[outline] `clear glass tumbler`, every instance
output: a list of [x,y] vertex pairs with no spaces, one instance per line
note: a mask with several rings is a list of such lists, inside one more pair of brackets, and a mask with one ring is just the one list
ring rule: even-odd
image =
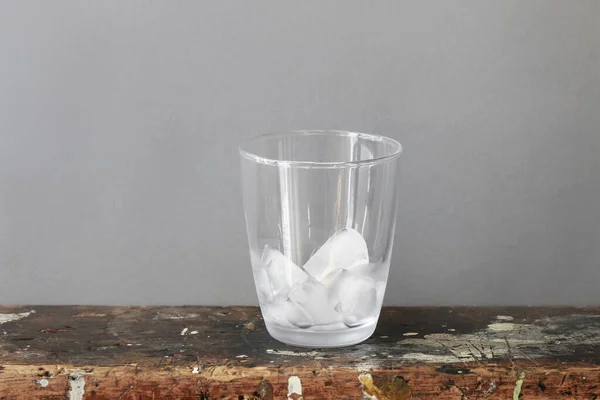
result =
[[294,131],[264,135],[245,141],[240,147],[242,177],[245,212],[252,267],[259,302],[266,326],[271,336],[287,344],[309,347],[333,347],[351,345],[366,340],[374,332],[381,308],[388,276],[396,223],[398,188],[398,159],[402,149],[399,143],[389,138],[376,135],[341,131]]

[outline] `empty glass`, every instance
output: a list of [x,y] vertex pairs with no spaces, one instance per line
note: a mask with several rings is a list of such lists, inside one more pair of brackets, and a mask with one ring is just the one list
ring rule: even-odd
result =
[[381,308],[388,276],[396,221],[398,189],[398,158],[402,149],[400,144],[392,139],[376,135],[338,131],[295,131],[261,136],[246,141],[240,147],[245,212],[252,267],[259,302],[266,326],[272,337],[287,344],[310,347],[334,347],[355,344],[367,339],[374,332]]

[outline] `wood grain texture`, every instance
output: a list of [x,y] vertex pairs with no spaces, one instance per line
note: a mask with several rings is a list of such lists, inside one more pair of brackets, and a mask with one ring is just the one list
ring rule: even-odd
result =
[[303,386],[300,393],[290,394],[289,398],[320,399],[358,399],[366,397],[385,399],[596,399],[600,397],[600,308],[384,308],[376,334],[363,344],[341,349],[302,349],[287,346],[273,340],[266,331],[258,309],[253,307],[28,307],[0,307],[0,399],[270,399],[288,399],[288,384]]

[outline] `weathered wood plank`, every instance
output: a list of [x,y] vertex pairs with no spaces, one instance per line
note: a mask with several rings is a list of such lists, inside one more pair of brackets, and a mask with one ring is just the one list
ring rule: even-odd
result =
[[[362,395],[358,372],[350,369],[326,369],[302,367],[260,368],[243,369],[239,367],[207,369],[195,375],[190,368],[175,367],[159,368],[154,367],[142,368],[131,366],[101,367],[76,367],[68,365],[45,365],[38,367],[10,365],[2,372],[0,395],[1,399],[144,399],[237,399],[241,398],[256,399],[262,382],[271,386],[274,399],[287,399],[288,379],[293,376],[299,378],[302,386],[304,399],[361,399]],[[422,399],[456,400],[463,399],[513,399],[514,394],[523,399],[597,399],[599,395],[598,382],[600,371],[598,367],[554,364],[534,365],[527,363],[520,364],[516,370],[509,366],[491,363],[470,366],[468,374],[441,373],[439,366],[422,365],[402,366],[390,371],[376,371],[371,373],[375,380],[384,383],[377,386],[384,395],[378,399]],[[395,374],[402,374],[400,389],[406,385],[410,390],[407,397],[399,393],[395,398],[391,393]]]
[[268,398],[271,386],[274,399],[287,399],[289,378],[297,376],[303,388],[304,399],[359,399],[363,391],[380,399],[466,399],[569,398],[596,399],[600,394],[600,308],[384,308],[376,334],[364,344],[342,349],[299,349],[280,344],[268,336],[257,307],[42,307],[0,307],[0,399],[167,399]]

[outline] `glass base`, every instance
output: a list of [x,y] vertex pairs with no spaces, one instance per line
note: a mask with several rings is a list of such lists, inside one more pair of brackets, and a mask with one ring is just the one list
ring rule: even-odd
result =
[[372,320],[374,321],[356,327],[333,330],[322,330],[298,329],[283,327],[265,320],[267,330],[273,338],[285,344],[302,347],[317,348],[327,348],[351,346],[362,342],[366,340],[374,333],[377,323],[377,319]]

